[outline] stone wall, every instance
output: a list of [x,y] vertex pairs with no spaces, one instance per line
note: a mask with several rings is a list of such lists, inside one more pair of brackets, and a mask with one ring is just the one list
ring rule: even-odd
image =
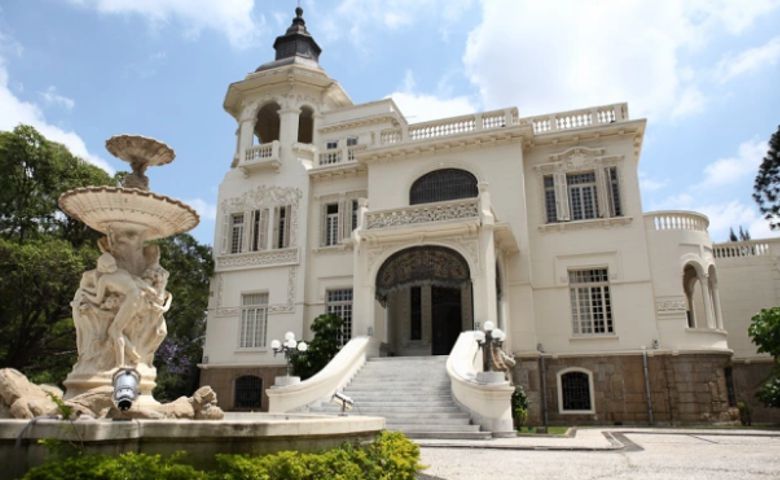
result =
[[241,376],[250,375],[256,376],[262,379],[262,394],[260,411],[267,411],[269,400],[264,390],[273,385],[275,376],[285,375],[285,367],[271,366],[259,367],[211,367],[201,370],[200,385],[208,385],[212,387],[217,394],[219,406],[227,411],[245,410],[247,409],[237,409],[235,405],[234,392],[235,380]]
[[773,367],[772,361],[769,359],[763,361],[743,362],[733,362],[732,366],[733,372],[733,379],[737,400],[746,402],[750,406],[752,421],[755,423],[767,423],[780,424],[780,408],[766,408],[755,396],[756,392],[769,376]]
[[[592,356],[545,358],[546,405],[549,425],[620,424],[649,424],[649,417],[647,397],[645,387],[642,354],[635,355]],[[724,370],[729,364],[729,356],[724,354],[700,354],[676,355],[655,353],[647,358],[654,418],[655,424],[682,424],[728,422],[735,419],[735,412],[729,407]],[[571,366],[591,371],[594,390],[594,414],[577,414],[559,413],[557,373]],[[514,381],[525,388],[529,402],[529,424],[542,424],[542,392],[538,358],[526,358],[520,360],[515,368]]]

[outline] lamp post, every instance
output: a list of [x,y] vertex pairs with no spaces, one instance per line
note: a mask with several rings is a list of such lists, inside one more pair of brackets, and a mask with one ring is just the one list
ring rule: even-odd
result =
[[500,329],[495,327],[493,321],[486,321],[483,326],[484,330],[479,330],[475,332],[476,341],[483,352],[483,372],[478,372],[477,378],[480,383],[496,383],[504,381],[504,373],[496,370],[493,361],[493,357],[494,349],[501,347],[507,335]]
[[293,356],[299,352],[306,352],[308,348],[306,341],[297,341],[293,332],[287,331],[284,337],[284,343],[276,339],[272,340],[271,347],[275,356],[280,353],[284,354],[286,362],[286,369],[287,377],[292,377],[292,365],[291,360]]

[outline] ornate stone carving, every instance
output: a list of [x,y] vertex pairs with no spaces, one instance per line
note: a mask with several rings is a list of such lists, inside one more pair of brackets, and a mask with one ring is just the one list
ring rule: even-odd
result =
[[289,248],[287,249],[277,249],[262,251],[218,256],[216,263],[216,270],[221,271],[245,267],[253,267],[276,266],[290,264],[297,264],[299,261],[299,248]]
[[688,310],[688,305],[684,296],[670,296],[668,297],[658,297],[655,301],[656,311],[658,315],[672,315],[683,314]]
[[393,254],[384,263],[377,274],[376,283],[376,297],[381,302],[385,302],[389,293],[401,289],[415,285],[429,284],[454,287],[460,287],[471,280],[469,266],[465,259],[456,252],[448,248],[437,246],[425,246],[423,247],[412,247]]
[[[268,304],[268,310],[269,314],[284,313],[290,313],[295,311],[295,299],[296,287],[297,267],[293,266],[288,269],[286,303]],[[221,318],[230,317],[238,317],[240,313],[240,307],[236,306],[226,307],[221,307],[221,300],[215,310],[215,317]]]
[[479,218],[478,199],[469,199],[443,203],[428,204],[392,210],[370,212],[366,213],[366,229],[376,229],[435,222],[474,218]]
[[298,219],[297,211],[302,197],[302,192],[299,188],[261,185],[251,190],[250,190],[239,196],[223,199],[220,206],[220,211],[224,214],[228,214],[242,212],[264,208],[271,208],[279,206],[292,205],[292,211],[290,229],[290,245],[297,245]]

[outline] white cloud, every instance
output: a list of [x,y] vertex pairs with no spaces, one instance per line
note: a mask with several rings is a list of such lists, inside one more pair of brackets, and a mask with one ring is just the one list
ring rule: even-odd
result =
[[763,45],[745,50],[735,55],[729,54],[720,60],[716,68],[716,76],[722,84],[738,76],[755,72],[767,66],[771,66],[777,63],[780,58],[780,36],[776,36]]
[[210,203],[200,198],[195,198],[184,201],[197,211],[201,218],[201,220],[214,221],[216,218],[217,210],[216,205]]
[[105,160],[89,152],[83,139],[73,131],[68,131],[50,123],[46,119],[42,111],[36,104],[24,101],[16,97],[9,87],[9,75],[3,59],[0,56],[0,130],[11,130],[19,124],[27,124],[34,127],[49,140],[65,145],[71,153],[113,174],[114,170]]
[[75,105],[75,101],[68,97],[62,95],[58,93],[55,86],[50,86],[44,91],[39,93],[43,99],[45,104],[52,106],[55,106],[63,108],[67,110],[72,110]]
[[531,0],[482,0],[483,21],[469,34],[464,62],[469,78],[478,89],[487,109],[517,105],[524,115],[625,101],[629,101],[633,114],[669,119],[700,112],[707,101],[700,84],[707,79],[685,62],[687,55],[700,49],[715,34],[743,32],[759,16],[778,6],[777,0],[758,0],[754,2],[694,0],[686,2],[675,0],[607,0],[596,2],[573,0],[546,2]]
[[142,16],[155,27],[169,23],[174,19],[179,21],[185,26],[184,35],[188,38],[197,37],[201,31],[205,29],[217,31],[225,35],[235,48],[244,48],[253,45],[265,22],[264,17],[255,18],[253,14],[254,0],[84,0],[70,0],[73,4],[94,9],[103,14],[133,14]]
[[654,192],[662,189],[666,187],[669,183],[669,179],[665,179],[661,180],[651,178],[641,171],[639,171],[639,176],[640,190],[643,192]]
[[417,92],[414,77],[411,71],[406,71],[403,83],[399,90],[388,95],[397,103],[401,111],[410,123],[416,123],[436,119],[462,115],[474,112],[476,108],[469,98],[464,96],[446,97],[439,97],[435,95]]
[[762,141],[756,138],[743,142],[739,145],[737,155],[732,157],[719,159],[714,162],[709,164],[704,167],[704,179],[694,187],[700,189],[718,187],[735,183],[749,175],[755,175],[762,160],[768,149],[768,145],[766,141]]

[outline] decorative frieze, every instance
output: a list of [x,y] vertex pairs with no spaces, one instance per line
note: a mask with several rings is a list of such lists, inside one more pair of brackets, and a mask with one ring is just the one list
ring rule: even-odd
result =
[[366,213],[366,226],[368,230],[403,226],[446,221],[475,218],[479,217],[478,199],[472,199],[433,204],[426,204],[398,209],[370,212]]
[[272,267],[299,263],[299,249],[297,248],[277,249],[237,254],[223,255],[216,258],[216,270],[220,271],[250,267]]
[[655,303],[656,311],[659,316],[673,316],[684,315],[688,307],[685,297],[681,296],[668,296],[666,297],[660,297],[656,298]]

